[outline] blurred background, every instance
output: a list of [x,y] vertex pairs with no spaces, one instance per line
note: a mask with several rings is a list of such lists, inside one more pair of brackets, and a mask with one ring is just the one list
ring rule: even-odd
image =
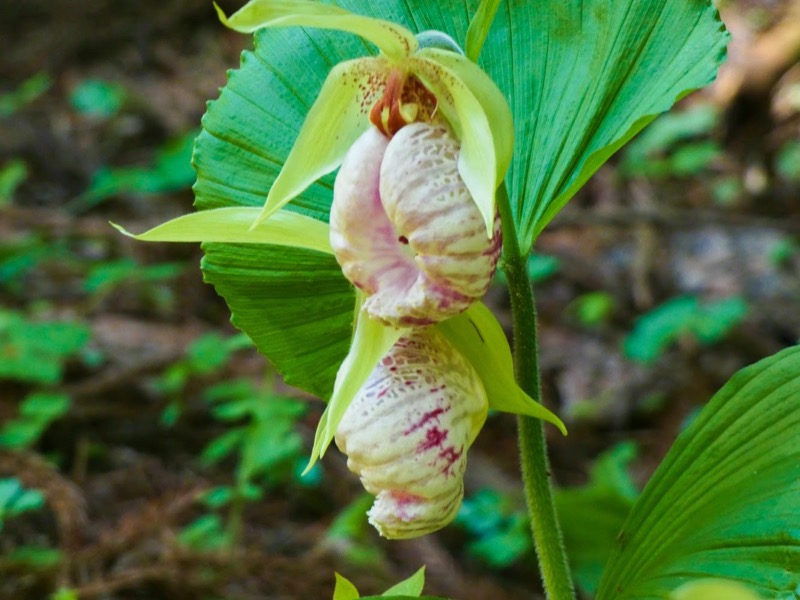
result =
[[[493,415],[470,453],[465,503],[454,526],[420,540],[386,543],[365,522],[370,501],[336,449],[301,479],[323,403],[286,387],[245,337],[230,326],[227,306],[202,279],[198,244],[143,244],[123,237],[108,225],[109,219],[137,232],[192,210],[191,150],[207,100],[213,98],[251,39],[222,28],[209,1],[0,0],[0,300],[0,599],[179,599],[272,600],[332,597],[334,569],[351,579],[363,593],[377,593],[427,564],[427,593],[468,600],[533,598],[539,592],[518,476],[515,421],[507,415]],[[539,306],[545,400],[568,423],[568,439],[549,428],[554,475],[562,488],[557,498],[577,580],[588,599],[628,509],[677,435],[735,370],[799,341],[800,321],[800,1],[730,0],[718,3],[733,38],[719,81],[655,122],[601,169],[540,238],[529,263]],[[508,295],[499,276],[486,301],[508,326]],[[242,3],[219,2],[228,14]]]

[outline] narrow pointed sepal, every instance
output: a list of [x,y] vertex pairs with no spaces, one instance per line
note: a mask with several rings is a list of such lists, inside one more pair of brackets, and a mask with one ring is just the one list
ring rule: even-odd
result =
[[326,79],[302,126],[295,143],[269,193],[262,211],[253,226],[265,220],[302,192],[315,181],[339,167],[345,155],[354,142],[369,126],[368,112],[383,91],[387,75],[386,59],[366,57],[340,63],[333,68]]
[[279,211],[267,222],[251,228],[253,221],[260,212],[260,208],[242,207],[227,207],[191,213],[171,220],[141,234],[133,234],[117,224],[110,223],[120,232],[139,241],[162,242],[209,242],[270,244],[305,248],[329,254],[333,253],[329,241],[329,226],[321,221],[296,213],[287,211]]
[[334,385],[334,390],[317,428],[310,462],[306,469],[306,473],[318,458],[322,457],[333,439],[337,428],[345,412],[382,357],[386,355],[395,343],[408,330],[385,326],[369,317],[361,308],[363,304],[363,295],[359,294],[359,300],[356,304],[356,319],[355,330],[349,353],[338,370]]
[[224,13],[215,2],[215,7],[221,21],[225,26],[243,33],[251,33],[264,27],[298,26],[336,30],[356,34],[368,40],[376,46],[388,57],[395,60],[413,53],[418,48],[414,34],[407,29],[392,22],[356,14],[335,6],[312,0],[252,0],[230,17],[226,17]]
[[490,409],[523,415],[541,419],[554,424],[565,436],[568,432],[562,421],[552,412],[526,394],[517,384],[514,377],[512,354],[502,327],[488,308],[479,302],[474,304],[464,313],[437,325],[437,329],[444,334],[448,341],[466,357],[479,375],[488,395]]

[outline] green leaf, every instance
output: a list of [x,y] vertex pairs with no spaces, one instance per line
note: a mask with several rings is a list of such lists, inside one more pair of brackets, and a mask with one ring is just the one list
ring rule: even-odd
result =
[[178,535],[178,541],[185,546],[189,548],[201,551],[214,551],[226,546],[228,542],[228,538],[222,521],[218,515],[211,514],[207,514],[200,517],[182,529]]
[[[713,77],[725,39],[713,8],[708,3],[667,0],[631,5],[625,0],[581,2],[573,0],[544,11],[534,3],[502,3],[481,54],[481,64],[498,85],[504,97],[511,99],[517,145],[508,178],[523,236],[523,251],[554,211],[547,207],[562,205],[606,158],[685,90],[703,85]],[[255,33],[255,51],[243,53],[240,69],[232,72],[218,99],[209,105],[193,158],[197,173],[196,208],[261,207],[298,137],[299,132],[331,69],[340,62],[374,54],[374,48],[350,34],[295,28],[264,29]],[[331,394],[335,373],[348,351],[355,295],[333,259],[315,252],[287,248],[206,244],[205,275],[231,306],[234,323],[248,333],[290,383],[325,398]],[[479,2],[407,0],[395,3],[344,0],[335,4],[343,9],[394,22],[414,32],[439,29],[462,42]],[[287,204],[285,208],[327,223],[333,178],[329,174],[308,187]]]
[[58,566],[64,558],[60,550],[41,546],[22,546],[5,553],[3,558],[6,565],[13,565],[28,571],[43,570],[49,570]]
[[467,544],[468,552],[494,568],[500,569],[508,567],[532,549],[532,541],[530,535],[530,522],[521,498],[491,489],[485,488],[472,495],[464,498],[455,522],[465,528],[475,539]]
[[360,600],[451,600],[446,598],[429,596],[420,596],[398,595],[386,596],[382,595],[380,596],[365,596]]
[[197,131],[191,131],[175,139],[170,140],[161,148],[155,157],[153,163],[145,167],[102,168],[95,173],[88,189],[70,203],[72,210],[85,210],[110,198],[124,193],[145,194],[154,194],[175,191],[189,187],[195,179],[195,174],[191,166],[192,150]]
[[232,322],[250,336],[260,352],[266,355],[289,384],[306,390],[322,398],[330,398],[337,370],[348,352],[353,329],[353,315],[355,296],[352,286],[344,278],[338,264],[333,257],[309,250],[265,245],[256,246],[204,244],[206,255],[201,264],[206,278],[226,300],[233,313]]
[[326,534],[329,539],[343,539],[348,540],[361,538],[366,530],[368,522],[366,516],[366,514],[374,502],[374,497],[368,493],[363,493],[346,506],[342,508],[329,527]]
[[148,266],[141,265],[129,258],[123,258],[116,261],[103,262],[92,268],[84,281],[83,288],[90,293],[99,293],[108,291],[122,284],[138,284],[161,281],[176,277],[186,266],[181,263],[159,263]]
[[335,587],[333,596],[333,600],[357,600],[360,596],[356,587],[347,579],[335,572]]
[[48,424],[37,420],[19,419],[15,419],[6,422],[0,430],[0,448],[22,449],[33,445],[41,436]]
[[404,595],[415,597],[419,597],[424,586],[425,578],[425,567],[423,566],[409,578],[393,586],[385,591],[381,596]]
[[[698,137],[710,135],[719,122],[719,109],[708,105],[701,105],[681,112],[673,112],[659,117],[645,131],[629,144],[625,151],[619,170],[628,175],[670,175],[670,161],[663,158],[672,148],[680,143],[684,143]],[[663,167],[663,172],[658,171]]]
[[567,0],[546,5],[530,2],[507,2],[502,4],[481,55],[482,63],[511,101],[518,144],[509,176],[509,191],[519,232],[521,252],[527,252],[536,236],[588,179],[617,150],[681,96],[712,81],[725,54],[726,34],[711,1],[659,0],[632,3],[628,0]]
[[241,446],[245,433],[243,429],[234,429],[226,432],[215,438],[205,447],[200,456],[201,462],[206,466],[218,463],[232,453]]
[[0,480],[0,526],[4,519],[15,516],[24,512],[41,508],[44,505],[45,499],[42,493],[38,490],[33,489],[29,490],[24,488],[19,480],[15,478],[4,478]]
[[667,597],[672,590],[689,581],[709,578],[732,579],[768,598],[792,598],[800,584],[800,531],[797,527],[797,516],[800,512],[800,446],[796,441],[800,422],[800,346],[795,346],[746,368],[734,375],[679,437],[638,500],[618,537],[616,549],[605,570],[596,600],[654,599]]

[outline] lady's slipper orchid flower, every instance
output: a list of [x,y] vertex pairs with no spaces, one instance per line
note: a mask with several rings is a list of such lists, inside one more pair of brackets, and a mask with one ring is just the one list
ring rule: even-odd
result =
[[249,33],[265,27],[298,26],[318,27],[356,33],[380,49],[380,55],[360,58],[337,64],[328,76],[300,131],[294,146],[270,191],[258,222],[265,220],[322,176],[338,168],[351,146],[370,126],[371,120],[388,136],[408,122],[429,120],[436,112],[450,126],[461,145],[457,160],[459,173],[483,217],[487,235],[493,235],[495,216],[495,192],[502,181],[512,158],[513,144],[513,126],[510,110],[504,96],[493,82],[476,64],[457,52],[430,47],[422,48],[412,32],[396,24],[351,13],[343,9],[311,0],[253,0],[228,18],[217,8],[222,22],[234,30]]
[[[330,72],[262,208],[219,208],[182,216],[134,238],[149,241],[191,241],[288,245],[336,255],[346,277],[359,289],[355,295],[354,330],[350,350],[338,370],[331,397],[317,429],[311,464],[323,455],[335,436],[350,455],[350,463],[368,487],[380,494],[371,518],[387,536],[401,537],[438,528],[450,520],[460,501],[465,451],[477,435],[488,408],[546,419],[566,432],[559,418],[524,393],[514,380],[511,352],[501,325],[479,300],[493,275],[500,249],[500,225],[494,198],[511,160],[513,133],[509,108],[501,92],[480,68],[457,51],[421,46],[414,34],[400,26],[311,1],[253,0],[228,19],[220,12],[221,21],[240,32],[252,32],[259,28],[296,25],[354,32],[377,46],[381,54],[338,63]],[[352,423],[376,413],[370,402],[382,391],[400,403],[394,422],[407,448],[385,448],[402,465],[429,460],[428,468],[457,475],[445,483],[432,477],[425,485],[395,486],[402,474],[383,476],[370,469],[375,460],[362,453],[382,426],[355,435]],[[329,225],[282,208],[316,180],[339,167]],[[435,431],[445,432],[459,458],[443,466],[439,454],[407,453],[408,448],[422,449],[430,426],[404,436],[414,415],[442,414]],[[428,390],[445,385],[444,393],[396,387],[417,377],[433,382]],[[387,363],[402,360],[418,366],[420,373],[386,371]],[[427,40],[445,35],[428,33]]]
[[370,522],[387,538],[411,538],[440,529],[454,518],[461,503],[467,451],[484,423],[488,407],[486,393],[479,377],[467,360],[433,327],[416,329],[396,342],[389,353],[381,360],[347,410],[336,432],[336,443],[348,457],[348,467],[360,476],[365,489],[377,497],[368,515]]
[[495,215],[493,237],[487,236],[481,216],[457,170],[458,144],[443,127],[417,122],[402,127],[390,140],[376,128],[370,128],[358,139],[347,154],[336,180],[330,218],[332,247],[346,277],[368,295],[364,308],[371,317],[390,325],[407,326],[429,325],[461,312],[485,293],[492,279],[501,248],[500,215]]

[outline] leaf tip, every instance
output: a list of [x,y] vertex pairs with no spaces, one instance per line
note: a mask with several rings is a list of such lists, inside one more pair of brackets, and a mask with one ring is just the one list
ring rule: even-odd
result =
[[226,27],[230,27],[228,19],[221,7],[216,3],[218,2],[213,2],[213,5],[216,11],[218,17],[221,23]]
[[130,232],[123,227],[109,220],[109,224],[115,229],[122,234],[133,239],[137,239],[138,236]]

